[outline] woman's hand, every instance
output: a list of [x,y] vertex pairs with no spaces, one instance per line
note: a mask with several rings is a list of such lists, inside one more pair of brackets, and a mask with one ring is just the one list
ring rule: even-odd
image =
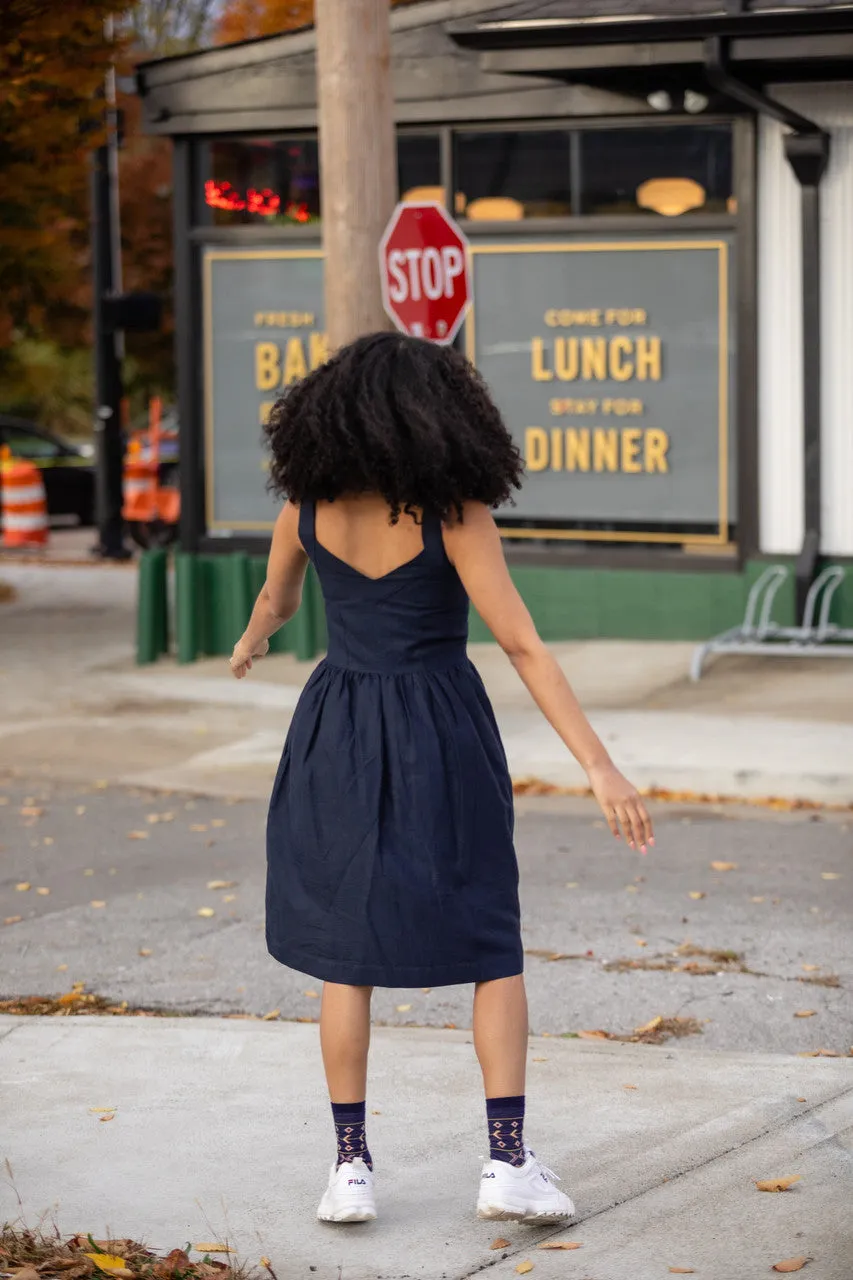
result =
[[592,791],[602,810],[613,835],[618,839],[623,833],[630,848],[639,847],[643,854],[647,853],[647,844],[654,846],[654,837],[652,824],[642,799],[635,788],[612,763],[603,764],[588,769],[588,777]]
[[252,647],[247,645],[244,637],[235,646],[230,662],[231,671],[237,679],[242,679],[252,669],[253,659],[265,656],[269,650],[269,641],[265,639]]

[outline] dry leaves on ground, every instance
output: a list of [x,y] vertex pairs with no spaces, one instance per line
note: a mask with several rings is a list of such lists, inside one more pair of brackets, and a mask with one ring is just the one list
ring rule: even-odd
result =
[[639,1043],[656,1045],[664,1043],[668,1038],[681,1038],[689,1035],[702,1034],[702,1025],[697,1019],[685,1016],[675,1017],[666,1017],[658,1015],[647,1023],[634,1029],[633,1034],[622,1035],[599,1029],[593,1030],[580,1030],[576,1034],[580,1039],[615,1041],[626,1043]]
[[0,1013],[24,1016],[71,1016],[88,1015],[148,1017],[171,1016],[165,1011],[131,1008],[126,1001],[118,1003],[108,1001],[105,997],[86,992],[83,983],[76,983],[71,991],[59,997],[47,996],[24,996],[0,1001]]
[[539,1243],[537,1247],[544,1250],[571,1251],[582,1247],[581,1242],[567,1241],[544,1241]]
[[781,1261],[773,1265],[772,1270],[776,1272],[789,1273],[800,1271],[811,1259],[804,1256],[800,1256]]
[[670,1274],[677,1274],[681,1275],[688,1274],[694,1274],[694,1269],[690,1268],[676,1267],[669,1267],[668,1270]]
[[496,1251],[511,1247],[511,1242],[501,1237],[495,1239],[489,1247],[490,1251]]
[[530,1272],[534,1269],[534,1265],[532,1261],[528,1260],[524,1260],[517,1265],[515,1269],[518,1274],[526,1274]]
[[797,1182],[801,1180],[801,1175],[789,1175],[784,1177],[755,1181],[756,1188],[760,1191],[765,1192],[784,1192]]
[[699,900],[704,899],[706,895],[704,891],[690,891],[688,895],[691,899],[695,900]]
[[809,1009],[811,1010],[803,1010],[795,1011],[793,1015],[796,1018],[808,1018],[816,1015],[817,1011]]
[[712,861],[710,865],[711,869],[720,872],[725,872],[738,869],[738,864],[733,862],[719,861]]
[[207,882],[207,890],[221,890],[233,888],[237,882],[225,880],[212,880]]
[[234,1252],[226,1245],[205,1245],[196,1247],[204,1252],[204,1257],[196,1262],[192,1262],[184,1250],[175,1249],[165,1257],[130,1239],[96,1240],[90,1235],[77,1234],[65,1241],[54,1226],[53,1231],[17,1229],[7,1226],[0,1233],[0,1268],[15,1280],[42,1280],[57,1275],[64,1280],[97,1280],[98,1276],[118,1280],[245,1280],[248,1269],[234,1262],[215,1261],[208,1256],[214,1252]]
[[150,837],[148,831],[138,830],[133,830],[128,832],[127,833],[127,839],[132,840],[146,840]]
[[207,918],[215,916],[215,910],[210,907],[203,907],[198,909],[197,914],[202,917]]

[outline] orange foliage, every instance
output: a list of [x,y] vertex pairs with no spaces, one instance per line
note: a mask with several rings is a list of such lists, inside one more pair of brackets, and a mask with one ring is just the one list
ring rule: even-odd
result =
[[71,294],[58,309],[60,322],[79,305],[81,255],[86,243],[86,156],[93,144],[98,121],[97,90],[102,86],[111,51],[104,34],[104,19],[114,7],[114,0],[71,0],[4,0],[0,13],[0,223],[0,342],[10,341],[15,328],[40,323],[47,309],[56,308],[57,293]]
[[[314,20],[314,0],[230,0],[216,27],[216,39],[218,43],[229,43],[296,30],[311,25]],[[391,8],[413,0],[390,0]]]

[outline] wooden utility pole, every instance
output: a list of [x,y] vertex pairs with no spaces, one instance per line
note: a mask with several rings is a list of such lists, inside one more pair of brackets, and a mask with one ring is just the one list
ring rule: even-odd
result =
[[396,151],[390,71],[390,0],[316,0],[317,72],[323,243],[325,252],[325,305],[327,334],[332,351],[363,334],[390,327],[381,300],[378,245],[397,198]]

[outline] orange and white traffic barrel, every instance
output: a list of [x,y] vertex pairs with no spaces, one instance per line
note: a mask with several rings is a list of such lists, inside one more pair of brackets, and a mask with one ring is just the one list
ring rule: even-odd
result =
[[123,482],[124,501],[122,514],[126,521],[148,521],[156,517],[156,478],[150,457],[137,438],[129,443],[124,461]]
[[40,472],[31,462],[13,458],[7,445],[0,452],[0,492],[2,496],[2,507],[0,511],[0,525],[2,529],[2,544],[5,548],[46,547],[49,535],[49,523],[45,488]]

